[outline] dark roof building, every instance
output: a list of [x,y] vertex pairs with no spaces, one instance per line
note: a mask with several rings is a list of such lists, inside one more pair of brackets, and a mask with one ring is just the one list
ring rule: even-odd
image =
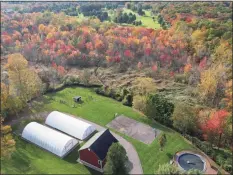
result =
[[82,101],[81,100],[81,96],[76,96],[72,98],[74,99],[73,100],[76,102]]
[[92,168],[101,172],[103,172],[103,168],[106,162],[106,157],[110,146],[114,143],[118,142],[118,140],[110,133],[109,129],[107,129],[102,131],[101,131],[96,134],[82,146],[79,150],[79,157],[78,161]]

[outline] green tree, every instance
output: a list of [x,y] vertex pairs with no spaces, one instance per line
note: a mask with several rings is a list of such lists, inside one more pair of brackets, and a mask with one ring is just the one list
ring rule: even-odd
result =
[[162,123],[163,124],[170,126],[172,125],[172,121],[171,118],[174,108],[174,104],[170,102],[162,96],[158,94],[150,94],[147,96],[146,105],[145,112],[144,112],[147,116],[156,120]]
[[118,143],[113,143],[109,149],[108,153],[107,154],[107,160],[106,164],[104,168],[104,173],[107,174],[119,175],[123,174],[127,174],[127,169],[126,164],[128,160],[128,158],[125,149]]
[[160,150],[162,151],[167,141],[166,134],[162,133],[159,138],[159,140]]
[[194,108],[185,104],[181,103],[176,103],[172,117],[173,125],[173,126],[181,132],[186,134],[187,133],[189,134],[195,131],[196,131],[198,124],[197,119],[196,117],[197,113]]

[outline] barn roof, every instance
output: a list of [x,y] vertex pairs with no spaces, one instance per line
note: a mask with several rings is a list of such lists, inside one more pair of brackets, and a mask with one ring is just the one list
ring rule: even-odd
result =
[[114,143],[118,142],[118,140],[110,133],[109,129],[106,129],[97,133],[80,148],[79,150],[87,149],[87,148],[91,149],[102,161],[106,157],[109,147]]

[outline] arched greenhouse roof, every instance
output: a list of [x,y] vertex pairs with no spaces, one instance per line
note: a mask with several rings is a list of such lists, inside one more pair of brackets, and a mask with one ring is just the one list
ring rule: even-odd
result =
[[86,138],[95,131],[95,127],[92,125],[83,121],[65,114],[57,111],[54,111],[50,113],[46,119],[45,124],[63,132],[80,140],[84,140]]
[[25,127],[22,133],[22,137],[30,142],[35,144],[40,147],[53,153],[60,157],[62,157],[68,153],[71,149],[77,145],[78,141],[75,139],[69,136],[64,134],[45,126],[35,122],[31,122]]

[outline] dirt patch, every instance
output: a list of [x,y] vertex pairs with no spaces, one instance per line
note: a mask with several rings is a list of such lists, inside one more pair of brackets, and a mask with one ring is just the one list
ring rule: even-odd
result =
[[122,115],[117,117],[109,123],[108,122],[107,126],[116,130],[129,136],[142,142],[146,144],[151,144],[153,141],[158,135],[160,131],[156,129],[142,123],[136,121]]

